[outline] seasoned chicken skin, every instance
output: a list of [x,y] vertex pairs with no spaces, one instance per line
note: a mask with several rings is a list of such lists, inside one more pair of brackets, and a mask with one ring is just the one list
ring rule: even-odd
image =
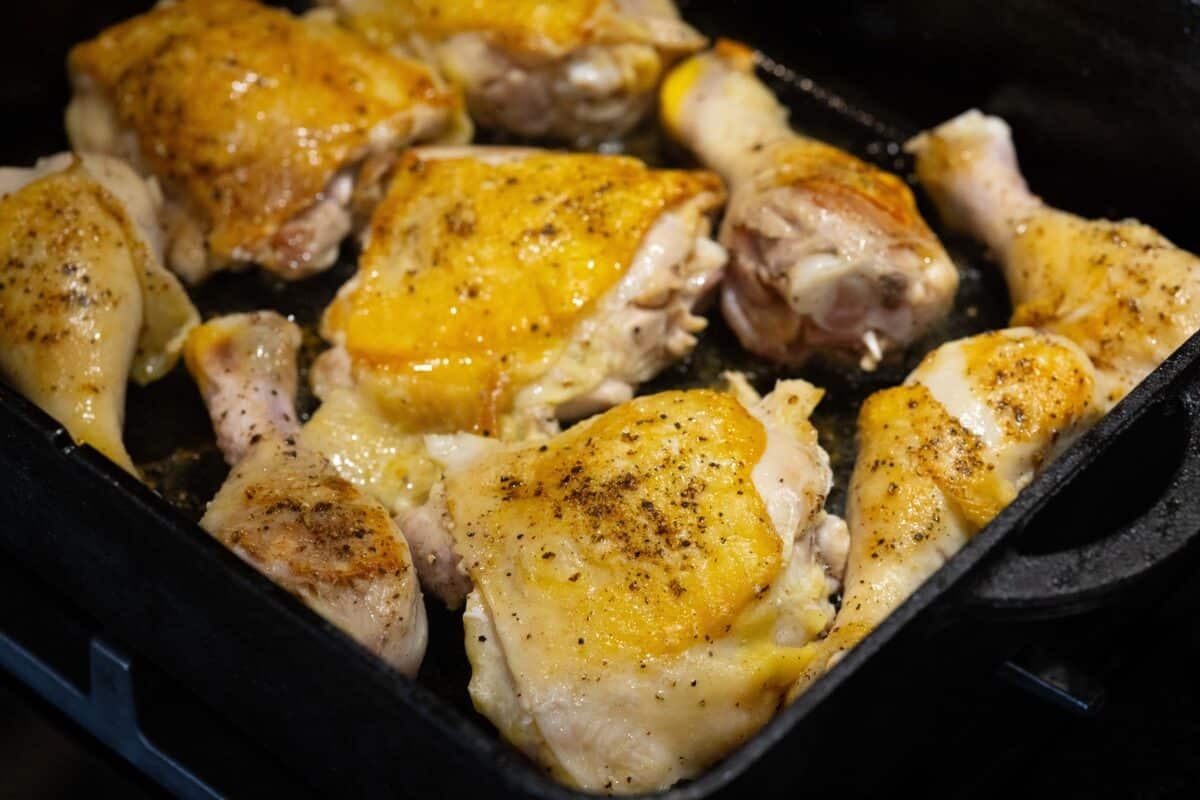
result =
[[286,279],[302,278],[330,266],[353,223],[348,208],[356,182],[378,180],[398,151],[414,141],[462,141],[470,136],[459,98],[422,65],[392,57],[339,28],[325,15],[294,16],[249,0],[181,0],[160,5],[74,48],[68,60],[75,94],[66,114],[67,130],[76,149],[122,156],[162,183],[168,202],[168,266],[192,283],[217,270],[257,263]]
[[945,344],[928,355],[901,386],[879,392],[868,398],[859,415],[859,450],[846,504],[851,543],[841,606],[834,625],[793,696],[862,639],[999,512],[1030,482],[1038,470],[1101,415],[1096,399],[1096,375],[1086,355],[1067,338],[1026,328],[1011,328]]
[[705,39],[681,20],[671,0],[513,0],[489,3],[470,0],[322,0],[340,9],[347,23],[381,45],[396,47],[437,64],[449,79],[464,88],[472,115],[481,124],[529,137],[548,137],[586,146],[621,136],[634,127],[653,105],[654,94],[664,72],[679,57],[703,47]]
[[[632,158],[489,148],[416,149],[405,155],[369,229],[357,273],[326,312],[322,331],[336,347],[323,356],[315,371],[317,392],[325,403],[311,427],[326,430],[325,452],[361,476],[380,438],[373,421],[371,437],[346,435],[356,416],[383,417],[400,434],[472,432],[509,439],[557,431],[557,420],[578,418],[632,398],[634,387],[691,350],[706,322],[692,310],[720,279],[725,252],[709,239],[710,217],[723,199],[718,178],[704,171],[652,170]],[[410,499],[421,503],[437,471],[417,462],[424,449],[395,445],[412,469],[384,469],[375,488],[397,511]]]
[[1087,220],[1049,207],[1029,191],[1019,171],[1009,128],[1001,119],[971,111],[909,142],[907,148],[917,156],[917,174],[933,198],[947,224],[984,242],[1002,265],[1013,300],[1013,325],[1027,325],[1067,336],[1087,353],[1096,368],[1102,406],[1109,408],[1117,402],[1200,327],[1200,258],[1176,247],[1155,230],[1136,221]]
[[411,676],[417,672],[427,644],[427,625],[423,601],[407,544],[385,508],[338,475],[322,455],[304,442],[294,409],[297,382],[296,357],[301,335],[295,325],[271,311],[220,317],[196,329],[187,341],[186,362],[201,388],[223,451],[234,468],[206,511],[200,525],[241,557],[400,671]]
[[137,474],[121,439],[127,378],[144,385],[166,374],[176,362],[188,331],[200,319],[176,278],[163,268],[159,218],[162,197],[125,164],[109,157],[62,154],[44,159],[31,169],[0,168],[0,376],[65,426],[75,441],[91,445],[130,472]]
[[724,315],[745,347],[769,359],[798,365],[815,353],[850,354],[870,370],[890,351],[902,349],[949,311],[957,286],[957,269],[919,214],[911,192],[901,180],[838,149],[795,133],[788,125],[786,109],[754,75],[753,53],[737,43],[721,41],[714,50],[689,59],[672,72],[661,89],[661,113],[666,129],[729,182],[731,197],[719,238],[730,253],[730,269],[721,296]]
[[[469,691],[477,708],[510,740],[562,781],[585,790],[627,793],[662,789],[713,764],[768,721],[815,651],[812,642],[829,626],[846,548],[845,525],[822,510],[832,475],[808,418],[821,393],[803,381],[788,381],[762,400],[741,384],[747,406],[730,394],[698,389],[639,398],[579,424],[542,444],[506,445],[468,435],[431,437],[431,448],[446,464],[446,480],[427,507],[406,517],[424,580],[451,573],[436,557],[447,552],[461,558],[458,590],[469,589],[464,616],[466,646],[473,670]],[[455,601],[456,586],[441,585],[440,594]]]

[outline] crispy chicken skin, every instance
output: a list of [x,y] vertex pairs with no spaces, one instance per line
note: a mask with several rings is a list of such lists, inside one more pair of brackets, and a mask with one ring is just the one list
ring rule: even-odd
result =
[[121,156],[161,182],[168,201],[167,252],[169,267],[194,284],[214,271],[257,263],[287,280],[305,277],[330,266],[353,223],[348,208],[356,179],[379,179],[399,150],[412,142],[469,139],[460,98],[423,65],[390,56],[337,27],[328,15],[312,14],[299,18],[250,0],[176,0],[113,27],[72,50],[68,62],[75,94],[66,112],[67,131],[76,149]]
[[40,161],[33,169],[0,168],[0,375],[66,427],[75,441],[91,445],[130,472],[137,474],[121,439],[127,378],[144,385],[166,374],[176,362],[189,329],[200,319],[177,279],[163,268],[159,226],[161,196],[124,163],[103,156],[81,156],[65,153]]
[[859,414],[859,451],[849,490],[846,513],[851,539],[842,601],[835,624],[793,693],[793,697],[869,633],[1018,494],[1042,466],[1098,418],[1095,371],[1084,353],[1066,338],[1025,328],[1011,328],[945,344],[928,355],[901,386],[872,394]]
[[[575,419],[630,399],[636,386],[691,351],[705,322],[692,310],[720,279],[725,252],[709,239],[710,219],[723,197],[717,176],[702,171],[652,170],[632,158],[491,148],[416,149],[405,155],[367,233],[357,276],[345,285],[323,319],[322,333],[335,345],[314,369],[315,389],[325,403],[311,424],[329,430],[326,453],[361,476],[363,463],[376,459],[367,436],[345,436],[355,414],[383,418],[400,434],[472,432],[509,439],[555,432],[559,419]],[[420,503],[437,473],[418,461],[424,449],[395,445],[392,449],[413,468],[377,470],[385,502],[398,510],[411,500]]]
[[753,53],[737,43],[720,41],[714,50],[694,57],[677,67],[662,85],[660,108],[665,129],[729,182],[731,197],[719,238],[730,254],[730,270],[721,295],[723,313],[745,347],[769,359],[798,365],[816,353],[849,354],[870,370],[888,353],[902,349],[950,310],[957,285],[957,269],[919,214],[912,194],[902,180],[831,146],[795,133],[788,125],[786,109],[754,75]]
[[[467,652],[473,666],[470,694],[477,708],[497,725],[502,734],[566,783],[587,790],[620,793],[658,790],[698,773],[736,747],[769,719],[812,655],[815,639],[829,627],[846,549],[846,526],[822,510],[832,474],[808,417],[822,394],[804,381],[787,381],[762,400],[738,380],[738,395],[705,390],[664,393],[632,400],[542,443],[502,444],[468,435],[431,437],[431,448],[446,464],[446,479],[427,507],[406,517],[423,580],[434,582],[459,570],[451,585],[430,586],[445,598],[459,603],[468,588],[464,617]],[[447,552],[461,563],[440,563]]]
[[294,409],[297,382],[296,357],[301,335],[295,325],[272,311],[219,317],[194,330],[187,342],[186,361],[208,405],[222,450],[234,468],[201,519],[201,526],[241,557],[404,674],[415,676],[427,645],[427,624],[422,597],[407,544],[386,508],[339,476],[326,459],[304,441]]
[[583,147],[619,137],[634,127],[653,105],[655,91],[665,70],[679,57],[703,47],[705,39],[681,20],[671,0],[510,0],[488,3],[466,0],[322,0],[326,4],[338,7],[347,23],[381,45],[398,48],[437,64],[450,80],[464,88],[472,115],[480,124],[524,136],[562,140]]
[[917,156],[917,173],[948,225],[985,242],[1003,267],[1014,306],[1012,325],[1027,325],[1067,336],[1087,353],[1096,368],[1102,406],[1109,409],[1200,327],[1200,258],[1176,247],[1155,230],[1136,221],[1087,220],[1049,207],[1029,191],[1020,173],[1008,125],[999,119],[972,110],[912,140],[906,147]]

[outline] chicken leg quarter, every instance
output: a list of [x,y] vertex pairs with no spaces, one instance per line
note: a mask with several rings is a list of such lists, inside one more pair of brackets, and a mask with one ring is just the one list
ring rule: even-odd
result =
[[304,443],[293,405],[297,386],[296,355],[301,336],[297,327],[272,311],[218,318],[196,329],[188,340],[185,357],[207,403],[223,450],[234,469],[206,511],[200,525],[229,548],[400,671],[411,676],[417,673],[427,642],[427,624],[423,602],[407,544],[386,509],[339,476],[321,454]]
[[1096,369],[1101,403],[1106,410],[1117,402],[1200,327],[1200,258],[1178,248],[1153,229],[1134,220],[1088,220],[1047,206],[1029,190],[1020,173],[1008,125],[1000,119],[972,110],[909,142],[907,148],[917,156],[917,174],[933,198],[947,224],[984,242],[1002,264],[1014,306],[1012,325],[1028,325],[1066,336],[1086,351]]

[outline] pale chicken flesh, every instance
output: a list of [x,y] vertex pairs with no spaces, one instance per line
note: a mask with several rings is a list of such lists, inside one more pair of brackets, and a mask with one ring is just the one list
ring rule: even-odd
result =
[[470,135],[459,96],[423,65],[391,56],[337,27],[327,13],[297,17],[250,0],[177,0],[120,24],[73,49],[68,62],[75,94],[66,112],[67,131],[76,149],[120,156],[161,182],[168,202],[167,255],[169,267],[192,283],[217,270],[258,264],[286,279],[303,278],[330,266],[353,223],[350,207],[357,183],[379,180],[398,151],[414,141],[465,141]]
[[1002,120],[971,111],[912,140],[906,147],[917,156],[917,174],[937,205],[947,225],[985,242],[1004,269],[1014,308],[1012,325],[1027,325],[1067,336],[1086,352],[1095,366],[1102,406],[1107,409],[1120,400],[1200,326],[1200,258],[1178,248],[1153,229],[1134,220],[1089,220],[1049,207],[1031,193],[1019,171],[1009,127]]
[[[706,321],[692,311],[721,279],[725,251],[709,238],[710,218],[723,198],[718,178],[704,171],[652,170],[632,158],[492,148],[415,149],[404,156],[368,230],[357,275],[345,285],[323,318],[322,333],[335,345],[314,368],[314,387],[324,403],[309,425],[332,460],[398,510],[422,501],[436,475],[418,438],[424,434],[467,431],[509,440],[554,433],[560,419],[575,419],[630,399],[636,386],[692,350]],[[391,463],[372,467],[381,455]]]
[[517,0],[493,5],[469,0],[322,0],[339,9],[348,24],[372,40],[436,64],[451,82],[463,87],[472,115],[480,124],[526,137],[561,139],[579,146],[590,146],[619,137],[634,128],[653,106],[655,91],[665,70],[679,57],[703,47],[705,39],[680,19],[672,0]]
[[735,394],[696,389],[637,398],[541,443],[505,444],[465,434],[430,438],[431,449],[446,465],[446,477],[427,507],[405,516],[424,581],[451,603],[465,601],[465,640],[473,671],[469,689],[475,705],[508,739],[567,784],[587,790],[623,793],[658,790],[698,773],[725,755],[768,721],[815,651],[814,642],[829,626],[847,548],[845,524],[822,509],[832,481],[828,460],[808,419],[821,393],[803,381],[782,382],[762,400],[738,379]]
[[1095,372],[1086,354],[1066,338],[1025,328],[1011,328],[945,344],[929,354],[901,385],[870,396],[859,414],[859,452],[850,484],[847,505],[850,546],[842,600],[835,624],[793,693],[793,697],[869,633],[1014,498],[1040,468],[1099,417]]
[[427,625],[423,601],[407,543],[384,506],[339,476],[323,455],[304,441],[294,407],[297,378],[296,354],[300,344],[300,329],[272,311],[219,317],[194,330],[187,343],[186,361],[208,405],[221,447],[233,469],[201,519],[201,526],[230,549],[401,672],[413,677],[419,668],[427,643]]
[[166,374],[176,362],[189,330],[200,318],[176,278],[163,268],[159,219],[162,201],[156,190],[123,163],[106,157],[64,153],[41,161],[33,169],[0,168],[0,376],[65,426],[75,441],[92,446],[132,473],[137,473],[121,439],[127,379],[146,384]]
[[796,365],[819,353],[853,357],[870,370],[890,353],[903,349],[949,311],[957,288],[957,269],[919,214],[911,192],[902,180],[840,150],[794,132],[788,125],[787,110],[754,74],[753,53],[736,43],[721,41],[714,50],[687,60],[670,74],[662,87],[660,108],[665,128],[729,183],[731,197],[719,238],[730,254],[730,268],[720,296],[725,317],[746,349],[777,361]]

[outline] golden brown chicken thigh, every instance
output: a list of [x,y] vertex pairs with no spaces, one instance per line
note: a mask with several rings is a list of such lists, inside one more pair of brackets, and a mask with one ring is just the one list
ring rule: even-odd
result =
[[835,623],[793,696],[862,639],[999,512],[1026,486],[1045,463],[1099,418],[1095,372],[1086,355],[1065,337],[1014,327],[945,344],[928,355],[901,386],[874,393],[861,408],[858,433],[860,447],[849,489],[846,514],[851,538],[842,602]]
[[917,171],[948,225],[983,240],[1002,264],[1014,306],[1012,324],[1032,326],[1066,336],[1085,350],[1096,368],[1101,402],[1106,410],[1118,401],[1200,327],[1200,258],[1178,248],[1152,228],[1135,221],[1089,220],[1048,207],[1029,190],[1019,171],[1010,130],[1002,120],[971,111],[911,141],[907,147],[917,155]]
[[356,182],[377,179],[400,149],[416,141],[463,140],[469,136],[459,98],[422,65],[392,57],[344,31],[323,15],[294,16],[249,0],[177,0],[122,23],[73,49],[68,60],[75,94],[66,114],[67,130],[76,149],[119,155],[161,182],[168,201],[168,266],[193,283],[215,270],[257,263],[286,279],[302,278],[329,266],[353,223],[348,208]]
[[163,376],[176,362],[188,331],[200,318],[176,278],[163,268],[159,224],[162,197],[124,163],[106,157],[63,154],[45,159],[32,169],[0,168],[0,375],[65,426],[77,442],[89,444],[129,471],[136,472],[121,439],[127,379],[144,384]]
[[272,311],[219,317],[194,330],[187,343],[187,363],[208,405],[222,450],[234,468],[201,519],[201,526],[240,556],[404,674],[416,675],[427,644],[427,625],[423,602],[407,543],[384,507],[340,477],[319,452],[305,442],[294,407],[297,383],[296,354],[300,344],[299,328]]
[[473,117],[483,125],[502,129],[527,137],[547,137],[587,146],[618,137],[633,128],[653,105],[655,91],[665,70],[679,57],[702,47],[705,39],[681,20],[671,0],[503,0],[492,2],[464,0],[322,0],[339,8],[348,24],[382,45],[397,47],[437,64],[449,79],[464,88]]
[[[827,458],[808,419],[821,393],[803,381],[782,382],[762,399],[739,380],[737,396],[703,389],[636,398],[542,443],[503,444],[469,435],[431,437],[431,448],[446,466],[445,482],[427,508],[404,517],[424,582],[452,603],[466,598],[464,620],[473,702],[509,739],[566,783],[588,790],[621,793],[658,790],[703,771],[767,722],[815,652],[812,641],[828,628],[846,550],[845,524],[822,510],[832,480]],[[453,565],[428,560],[449,555]]]
[[721,40],[713,51],[696,56],[677,67],[662,85],[661,115],[666,129],[729,182],[731,196],[719,239],[730,252],[730,270],[722,290],[722,310],[744,346],[766,358],[797,365],[817,353],[850,354],[870,370],[887,354],[904,348],[950,310],[957,285],[957,269],[919,214],[911,192],[901,180],[838,149],[795,133],[788,125],[786,109],[754,74],[753,53],[739,44]]
[[[630,399],[636,386],[691,350],[706,322],[692,310],[719,280],[725,252],[709,238],[710,218],[723,196],[716,176],[701,171],[652,170],[633,158],[491,148],[415,149],[404,157],[368,231],[358,272],[325,313],[322,331],[335,347],[320,359],[313,373],[323,405],[309,426],[316,436],[325,431],[322,448],[349,475],[372,481],[384,502],[397,510],[422,499],[437,473],[413,435],[467,431],[509,439],[554,432],[559,419],[575,419]],[[395,467],[363,469],[363,464],[376,463],[383,440]],[[380,431],[382,418],[394,433]]]

